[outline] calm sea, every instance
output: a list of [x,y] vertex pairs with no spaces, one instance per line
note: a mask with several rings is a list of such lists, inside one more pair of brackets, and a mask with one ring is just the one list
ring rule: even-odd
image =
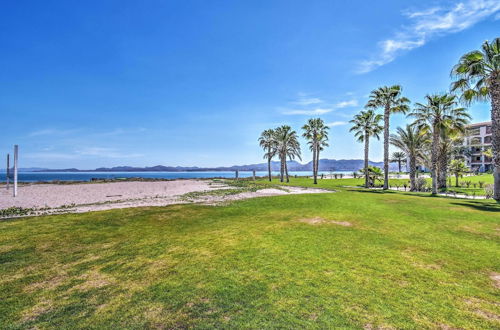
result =
[[[133,178],[145,178],[174,179],[181,178],[185,179],[194,178],[235,178],[235,171],[229,171],[225,172],[219,171],[215,172],[20,172],[18,175],[19,182],[59,181],[89,181],[93,178],[104,179]],[[303,171],[292,171],[288,173],[292,176],[311,176],[313,172]],[[252,177],[252,171],[239,171],[239,178]],[[333,173],[352,174],[352,171],[338,171],[332,172],[328,171],[320,172],[320,174],[329,174]],[[255,175],[263,177],[267,176],[267,172],[261,171],[257,171]],[[5,181],[5,173],[0,179],[0,181]],[[279,175],[279,172],[273,172],[273,175]]]

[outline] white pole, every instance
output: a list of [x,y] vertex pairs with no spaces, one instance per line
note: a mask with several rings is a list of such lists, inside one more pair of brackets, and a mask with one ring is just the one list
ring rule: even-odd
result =
[[9,190],[9,189],[10,181],[9,183],[10,177],[9,179],[10,173],[10,154],[7,154],[7,160],[6,177],[6,189]]
[[17,196],[18,180],[18,145],[14,145],[14,185],[13,196],[15,197]]

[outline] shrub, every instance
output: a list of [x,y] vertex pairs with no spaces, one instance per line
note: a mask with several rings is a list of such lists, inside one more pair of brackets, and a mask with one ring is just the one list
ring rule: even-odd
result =
[[494,192],[494,188],[492,184],[486,184],[484,187],[485,191],[485,195],[486,199],[488,199],[493,198]]
[[485,183],[484,181],[478,181],[479,187],[479,188],[483,188]]
[[415,184],[416,191],[425,191],[426,186],[427,182],[428,181],[424,180],[426,179],[421,177],[416,179]]

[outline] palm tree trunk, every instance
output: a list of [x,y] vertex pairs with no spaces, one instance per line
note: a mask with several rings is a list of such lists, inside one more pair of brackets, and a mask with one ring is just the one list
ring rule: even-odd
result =
[[318,149],[316,153],[316,177],[318,176],[319,168],[319,159],[320,151],[318,146]]
[[284,164],[283,155],[280,154],[280,182],[283,182],[284,180]]
[[410,154],[410,161],[409,159],[410,165],[409,164],[410,168],[409,174],[410,178],[410,191],[415,191],[416,189],[416,157],[414,154]]
[[383,190],[388,190],[389,188],[389,128],[390,110],[390,106],[388,103],[385,107],[384,116],[384,183]]
[[398,173],[401,173],[401,160],[402,159],[398,158]]
[[459,173],[455,173],[456,182],[455,187],[458,187],[459,185]]
[[447,173],[448,165],[448,157],[447,150],[445,149],[441,149],[438,158],[439,163],[438,168],[438,188],[441,189],[445,189],[447,186],[447,177],[448,171]]
[[288,171],[286,157],[284,162],[285,166],[286,180],[287,184],[289,181],[289,176]]
[[500,201],[500,81],[498,76],[493,76],[491,80],[492,81],[490,90],[491,104],[492,108],[491,112],[492,128],[492,146],[493,156],[494,176],[494,194],[493,198],[498,201]]
[[431,155],[431,167],[432,189],[432,194],[437,194],[437,186],[438,188],[437,179],[437,167],[438,163],[439,141],[439,132],[438,132],[436,127],[434,127],[433,130],[432,152]]
[[317,150],[316,145],[313,145],[313,174],[314,184],[317,184],[317,179],[316,162],[316,156]]
[[271,152],[271,148],[269,148],[268,151],[268,156],[269,154],[268,161],[268,177],[270,182],[272,181],[271,168],[271,158],[270,156]]
[[369,158],[369,136],[365,131],[365,135],[364,137],[365,141],[364,152],[364,163],[365,181],[365,188],[369,188],[368,166]]

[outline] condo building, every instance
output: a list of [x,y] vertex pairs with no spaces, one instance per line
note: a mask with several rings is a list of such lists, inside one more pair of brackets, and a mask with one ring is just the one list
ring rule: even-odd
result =
[[492,159],[483,154],[487,149],[491,148],[492,142],[491,121],[487,122],[475,123],[467,126],[466,136],[464,139],[464,145],[469,148],[469,152],[465,158],[468,167],[475,172],[485,172],[493,170],[492,163]]

